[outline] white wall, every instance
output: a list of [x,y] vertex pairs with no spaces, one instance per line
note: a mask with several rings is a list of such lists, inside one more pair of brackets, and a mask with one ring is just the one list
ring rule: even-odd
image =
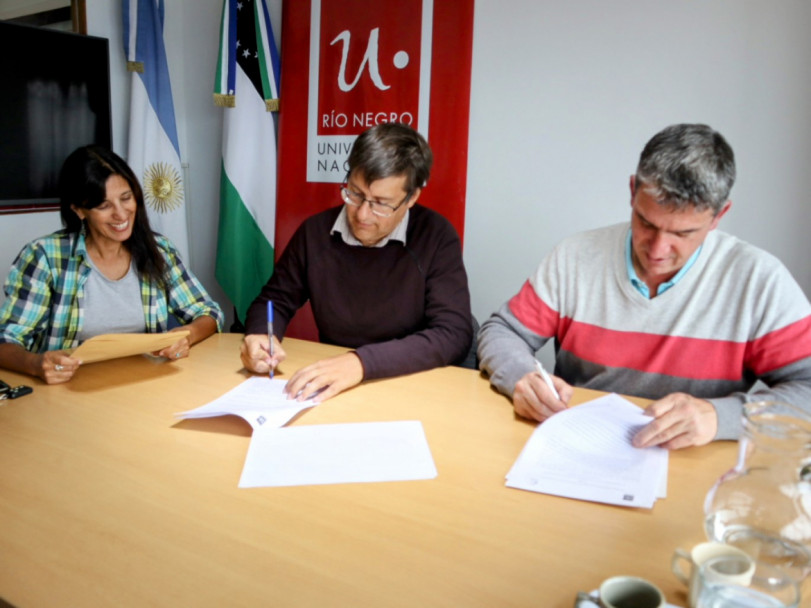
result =
[[677,122],[706,122],[724,133],[736,152],[739,179],[732,192],[733,207],[720,226],[776,254],[787,264],[807,293],[811,295],[811,241],[805,235],[811,227],[808,199],[811,152],[811,39],[811,4],[803,0],[717,0],[698,2],[632,0],[518,1],[480,0],[476,4],[465,252],[476,316],[485,317],[518,289],[541,257],[565,234],[630,218],[628,181],[645,141],[663,126]]
[[[664,126],[676,122],[707,122],[725,134],[737,154],[739,178],[733,192],[733,209],[720,225],[781,257],[807,292],[811,295],[811,224],[808,201],[811,159],[811,38],[811,4],[804,0],[709,0],[702,2],[673,2],[666,0],[476,0],[465,247],[475,315],[481,320],[515,292],[540,259],[563,235],[629,218],[628,178],[647,139]],[[221,0],[168,1],[166,38],[183,161],[188,163],[187,188],[192,249],[191,268],[228,311],[231,307],[214,278],[222,110],[212,105],[212,89]],[[89,33],[110,37],[113,68],[114,148],[126,154],[126,125],[129,102],[128,76],[123,71],[120,0],[87,0]],[[5,267],[25,241],[59,227],[57,214],[0,217],[0,259]],[[269,1],[279,41],[281,0]]]

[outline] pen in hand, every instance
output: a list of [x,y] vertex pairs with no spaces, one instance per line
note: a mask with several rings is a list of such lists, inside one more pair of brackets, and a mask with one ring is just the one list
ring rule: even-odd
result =
[[[272,301],[267,301],[267,330],[269,342],[269,352],[271,359],[274,355],[273,334],[273,306]],[[269,374],[271,379],[275,378],[274,377],[274,368],[271,364]]]
[[560,400],[560,396],[558,392],[554,386],[551,378],[540,362],[536,358],[535,362],[537,370],[549,388],[550,388],[556,399]]

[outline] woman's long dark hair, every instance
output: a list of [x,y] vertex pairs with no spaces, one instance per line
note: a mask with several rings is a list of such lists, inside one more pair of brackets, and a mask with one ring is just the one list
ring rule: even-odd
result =
[[83,230],[83,222],[71,207],[92,209],[100,205],[106,198],[106,183],[111,176],[118,175],[128,182],[136,202],[136,212],[131,236],[123,244],[133,257],[139,275],[164,286],[167,265],[159,250],[152,230],[150,226],[144,202],[143,192],[137,178],[125,161],[113,152],[101,146],[90,145],[78,148],[67,157],[62,166],[59,178],[60,212],[63,225],[70,232],[77,233]]

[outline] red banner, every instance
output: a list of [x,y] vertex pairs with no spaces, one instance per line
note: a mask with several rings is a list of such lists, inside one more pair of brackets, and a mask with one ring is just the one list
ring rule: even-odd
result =
[[[356,135],[380,122],[402,122],[411,125],[427,138],[435,156],[430,180],[419,201],[445,215],[463,238],[464,221],[474,0],[399,0],[390,3],[377,0],[283,0],[279,129],[279,162],[275,248],[278,257],[301,222],[316,212],[340,204],[339,187],[347,175],[345,162]],[[300,314],[286,333],[294,337],[317,338],[311,321],[299,320]]]

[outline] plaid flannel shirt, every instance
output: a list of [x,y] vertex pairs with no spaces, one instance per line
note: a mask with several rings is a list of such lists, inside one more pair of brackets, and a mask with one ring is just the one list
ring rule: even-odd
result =
[[[14,261],[4,287],[6,299],[0,308],[0,343],[15,343],[32,352],[73,348],[78,346],[77,336],[83,325],[83,311],[84,285],[91,271],[89,263],[84,234],[70,233],[63,230],[35,240],[26,245]],[[201,284],[184,266],[177,251],[165,237],[156,234],[157,245],[167,264],[168,276],[165,288],[139,277],[146,330],[149,334],[168,331],[170,313],[182,323],[186,324],[201,316],[210,316],[216,321],[219,332],[222,328],[224,316],[218,304],[211,299]]]

